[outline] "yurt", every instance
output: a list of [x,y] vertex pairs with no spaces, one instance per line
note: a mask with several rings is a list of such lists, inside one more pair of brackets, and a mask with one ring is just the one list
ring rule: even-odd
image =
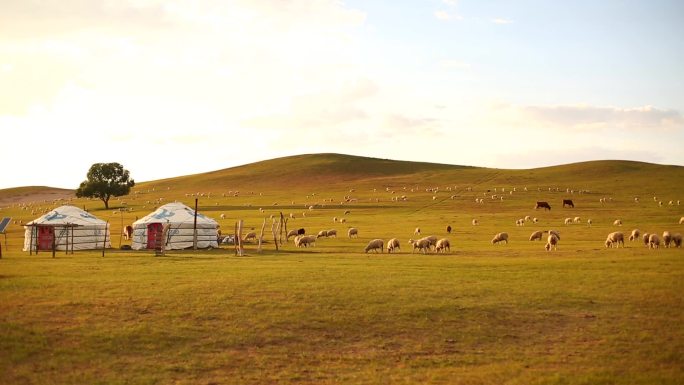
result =
[[[176,202],[163,205],[155,211],[133,223],[132,249],[138,250],[145,249],[156,249],[162,242],[166,250],[193,248],[195,221],[195,211],[184,204]],[[218,223],[214,220],[197,212],[196,220],[197,248],[218,247],[217,237]],[[165,238],[162,237],[165,225],[169,225]]]
[[106,222],[75,206],[66,205],[57,208],[25,225],[25,234],[24,251],[37,250],[52,250],[53,242],[56,250],[82,250],[111,248],[109,229]]

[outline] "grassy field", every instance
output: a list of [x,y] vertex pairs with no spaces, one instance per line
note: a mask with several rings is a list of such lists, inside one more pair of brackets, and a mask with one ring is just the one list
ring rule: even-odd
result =
[[[150,212],[159,203],[177,200],[192,205],[198,192],[202,212],[217,219],[223,212],[222,229],[231,229],[237,218],[258,231],[270,214],[293,214],[289,228],[304,227],[310,233],[335,227],[342,235],[350,225],[359,228],[360,238],[320,238],[314,248],[297,249],[289,242],[277,253],[270,242],[260,254],[251,243],[244,257],[235,257],[232,248],[173,252],[159,258],[148,252],[100,251],[33,255],[21,251],[23,227],[12,224],[0,263],[0,383],[15,384],[257,384],[407,383],[460,384],[680,384],[684,382],[684,250],[675,248],[652,250],[628,241],[626,249],[606,249],[602,243],[610,231],[684,232],[678,222],[684,210],[676,204],[684,187],[684,168],[629,162],[607,161],[530,170],[500,170],[386,161],[333,155],[309,155],[265,162],[211,173],[139,184],[131,195],[111,204],[132,209],[123,214],[102,208],[101,201],[71,200],[112,223],[113,244],[118,247],[120,226]],[[451,254],[412,254],[407,242],[416,229],[452,240]],[[45,200],[1,206],[0,215],[26,222],[39,216],[39,212],[66,202]],[[363,254],[363,248],[370,239],[398,237],[403,245],[400,254]],[[542,243],[526,240],[533,230],[559,229],[562,238],[557,251],[545,252]],[[489,241],[497,231],[508,231],[510,244],[493,246]],[[539,220],[517,228],[514,221],[529,214]],[[550,201],[552,211],[533,210],[536,200]],[[582,217],[582,224],[563,225],[564,217]],[[572,198],[576,208],[561,208],[561,199]],[[0,191],[0,198],[12,200],[12,191]],[[332,217],[346,218],[348,223],[333,222]],[[391,198],[404,195],[408,200],[396,202]],[[623,227],[611,225],[619,217]]]

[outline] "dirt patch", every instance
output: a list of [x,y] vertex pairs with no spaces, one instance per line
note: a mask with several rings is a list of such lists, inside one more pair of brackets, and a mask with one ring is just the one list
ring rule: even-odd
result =
[[73,190],[65,189],[45,188],[47,189],[37,190],[29,192],[18,192],[15,194],[9,193],[0,195],[0,206],[4,206],[14,204],[29,203],[31,202],[42,203],[46,201],[50,202],[59,199],[66,200],[75,197]]

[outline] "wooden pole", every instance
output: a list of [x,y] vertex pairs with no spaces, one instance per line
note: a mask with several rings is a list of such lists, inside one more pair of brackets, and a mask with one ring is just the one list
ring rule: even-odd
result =
[[193,249],[197,251],[197,218],[198,202],[198,198],[196,198],[195,201],[194,223],[193,226]]
[[106,256],[105,255],[106,243],[107,238],[108,224],[108,220],[105,225],[104,238],[102,252],[102,257]]
[[266,223],[266,218],[264,218],[258,243],[258,247],[257,252],[260,253],[261,253],[262,249],[263,235]]
[[120,207],[119,212],[121,219],[121,227],[120,236],[119,245],[119,249],[121,248],[122,238],[124,228],[123,227],[124,222],[123,219],[123,213],[121,209]]
[[55,258],[56,242],[56,237],[54,232],[54,228],[53,226],[52,241],[52,258]]
[[31,226],[30,241],[29,247],[29,251],[30,255],[32,255],[33,245],[33,241],[34,239],[33,234],[34,236],[34,231],[35,227],[33,226]]
[[234,233],[234,241],[235,255],[239,254],[238,253],[238,222],[235,222]]
[[65,240],[66,244],[65,245],[65,255],[68,255],[69,251],[69,228],[71,227],[69,223],[67,223],[66,226],[65,231],[66,229]]
[[71,253],[73,256],[74,252],[74,229],[72,226],[71,239]]
[[279,242],[282,247],[283,241],[282,243],[283,234],[283,230],[284,226],[283,225],[284,221],[284,217],[282,212],[280,212],[280,216],[279,231]]
[[243,256],[244,252],[243,245],[242,236],[243,220],[239,220],[238,223],[238,232],[237,236],[236,241],[238,245],[238,254],[239,256]]

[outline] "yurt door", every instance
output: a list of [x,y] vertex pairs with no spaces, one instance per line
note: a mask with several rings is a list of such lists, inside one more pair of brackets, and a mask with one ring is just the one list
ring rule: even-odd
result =
[[156,249],[161,245],[162,241],[162,235],[163,225],[160,223],[151,223],[147,225],[147,232],[148,236],[147,243],[147,249]]
[[52,246],[54,237],[54,226],[38,226],[38,250],[52,250]]

